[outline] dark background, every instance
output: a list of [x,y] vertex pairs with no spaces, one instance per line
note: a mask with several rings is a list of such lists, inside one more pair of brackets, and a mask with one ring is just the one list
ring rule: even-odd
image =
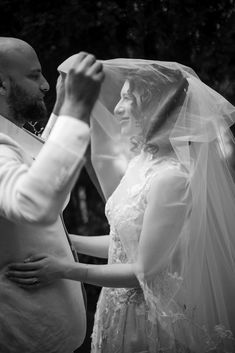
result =
[[[98,59],[109,59],[119,57],[131,57],[180,62],[193,68],[202,80],[223,95],[234,104],[235,100],[235,0],[229,0],[125,0],[121,1],[101,0],[44,0],[0,0],[0,35],[16,37],[23,39],[33,46],[37,52],[42,65],[44,75],[52,86],[46,100],[49,112],[51,111],[55,100],[55,86],[57,75],[56,68],[64,59],[82,50],[95,54]],[[69,232],[88,235],[108,234],[108,225],[104,215],[104,204],[90,180],[84,168],[72,193],[70,202],[64,214],[66,224]],[[90,337],[95,307],[99,292],[99,288],[92,286],[86,285],[88,300],[88,330],[87,337],[83,345],[77,352],[88,353],[90,349]],[[87,256],[80,256],[80,261],[92,263],[103,263],[98,259],[94,259]]]

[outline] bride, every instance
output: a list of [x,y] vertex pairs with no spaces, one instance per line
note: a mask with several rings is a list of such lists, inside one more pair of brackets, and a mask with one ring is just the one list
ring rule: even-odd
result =
[[[235,352],[235,308],[234,304],[235,288],[235,217],[235,201],[234,184],[223,147],[229,128],[235,122],[234,107],[219,94],[204,84],[191,69],[176,63],[131,59],[116,59],[103,62],[106,75],[98,102],[93,110],[91,122],[91,136],[92,162],[106,201],[106,215],[110,225],[110,235],[88,237],[75,235],[69,236],[78,252],[108,258],[108,265],[93,265],[68,262],[64,259],[45,254],[39,254],[26,259],[24,263],[11,264],[8,268],[8,277],[26,289],[36,290],[35,280],[42,285],[64,278],[89,283],[103,287],[98,301],[92,337],[92,353],[108,353],[112,352],[137,353]],[[67,73],[75,57],[73,55],[58,68],[62,72]]]

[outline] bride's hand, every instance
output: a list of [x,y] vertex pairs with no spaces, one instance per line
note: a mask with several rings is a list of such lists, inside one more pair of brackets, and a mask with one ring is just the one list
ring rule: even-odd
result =
[[55,104],[53,109],[53,113],[58,116],[59,116],[61,107],[62,107],[64,101],[65,93],[65,80],[66,76],[64,73],[60,73],[60,74],[57,80],[56,89],[57,95]]
[[35,288],[35,286],[41,286],[52,282],[63,277],[67,262],[57,257],[47,254],[37,254],[39,255],[34,255],[28,258],[22,263],[12,263],[9,265],[7,267],[6,277],[20,286],[29,289]]

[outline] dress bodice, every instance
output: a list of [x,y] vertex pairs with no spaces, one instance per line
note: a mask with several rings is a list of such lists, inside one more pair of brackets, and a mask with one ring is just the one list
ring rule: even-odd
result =
[[[166,339],[168,343],[168,338],[161,334],[161,341],[154,338],[158,336],[154,330],[162,330],[157,326],[153,328],[151,322],[148,320],[149,308],[144,297],[143,291],[141,287],[136,288],[103,288],[97,306],[93,333],[92,348],[92,353],[98,353],[121,352],[125,353],[140,352],[174,352],[167,349],[163,349]],[[138,245],[143,225],[143,220],[148,200],[148,195],[152,181],[156,175],[170,168],[180,168],[179,163],[173,159],[158,159],[154,158],[149,154],[143,152],[131,160],[124,176],[115,191],[108,200],[106,204],[105,212],[110,225],[110,243],[108,260],[109,264],[122,263],[134,263],[136,259],[138,249]],[[158,292],[165,293],[168,289],[165,270],[159,273],[157,282],[159,287]]]
[[111,238],[109,252],[109,263],[119,263],[134,262],[137,251],[135,248],[138,243],[143,223],[143,218],[147,203],[147,196],[153,179],[159,172],[163,172],[170,168],[180,168],[180,164],[172,158],[156,159],[150,154],[142,151],[138,156],[134,157],[130,162],[126,172],[117,188],[108,200],[106,204],[105,213],[110,225],[110,234]]

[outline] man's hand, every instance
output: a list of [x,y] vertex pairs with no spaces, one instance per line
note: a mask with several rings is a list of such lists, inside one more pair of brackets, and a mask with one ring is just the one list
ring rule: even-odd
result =
[[65,98],[60,113],[62,115],[69,115],[75,118],[83,120],[88,122],[91,111],[98,97],[101,85],[104,78],[103,68],[102,63],[98,62],[93,55],[82,52],[78,54],[77,59],[75,63],[68,73],[65,82]]

